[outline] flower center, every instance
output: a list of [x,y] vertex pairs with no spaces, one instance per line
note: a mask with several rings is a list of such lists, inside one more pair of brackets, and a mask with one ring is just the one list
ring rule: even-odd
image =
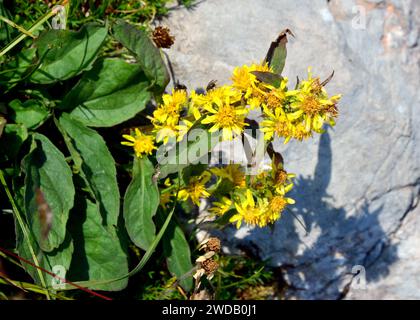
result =
[[290,134],[290,130],[289,126],[287,122],[281,120],[277,120],[274,130],[279,137],[282,136],[287,136]]
[[140,136],[142,137],[137,137],[135,142],[134,143],[134,148],[137,153],[151,153],[154,149],[155,148],[154,145],[152,138],[148,136]]
[[235,111],[234,107],[233,107],[229,105],[224,105],[218,110],[217,117],[218,124],[222,127],[232,127],[235,123],[236,114]]
[[273,109],[281,105],[283,100],[284,100],[284,97],[280,97],[272,92],[268,93],[268,94],[266,98],[266,102],[267,106],[271,109]]
[[258,220],[259,215],[260,217],[260,212],[259,208],[252,207],[248,206],[245,211],[243,216],[246,223],[249,224],[253,225],[257,224]]
[[314,96],[309,96],[305,98],[302,103],[302,108],[305,113],[309,115],[314,115],[318,113],[323,110],[323,107],[319,102]]
[[279,213],[283,211],[287,204],[286,200],[281,196],[276,196],[271,200],[270,205],[270,210],[274,213]]

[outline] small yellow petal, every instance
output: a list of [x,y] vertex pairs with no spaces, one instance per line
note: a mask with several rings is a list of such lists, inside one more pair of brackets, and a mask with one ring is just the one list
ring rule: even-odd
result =
[[137,141],[136,140],[133,136],[125,134],[121,136],[123,137],[123,138],[133,142]]

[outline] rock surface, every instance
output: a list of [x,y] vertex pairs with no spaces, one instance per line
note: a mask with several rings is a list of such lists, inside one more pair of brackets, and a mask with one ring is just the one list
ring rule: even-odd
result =
[[[420,186],[420,95],[418,88],[420,81],[420,46],[419,42],[420,2],[416,0],[393,0],[379,1],[357,0],[206,0],[198,3],[194,10],[176,9],[162,24],[168,25],[177,38],[173,48],[167,51],[177,79],[190,88],[203,87],[213,78],[222,83],[228,82],[234,66],[261,61],[271,41],[285,28],[290,28],[297,37],[289,40],[285,74],[293,82],[296,76],[305,77],[307,66],[312,66],[315,74],[324,79],[335,69],[335,78],[326,86],[330,94],[343,93],[339,119],[335,128],[322,136],[306,142],[275,146],[283,153],[287,170],[298,174],[295,190],[292,195],[297,202],[293,213],[307,226],[308,234],[293,215],[286,213],[273,229],[232,229],[224,236],[231,249],[245,245],[274,266],[280,266],[290,287],[286,296],[291,299],[371,299],[376,298],[399,299],[420,299],[420,206],[417,208]],[[356,275],[360,265],[365,269]]]

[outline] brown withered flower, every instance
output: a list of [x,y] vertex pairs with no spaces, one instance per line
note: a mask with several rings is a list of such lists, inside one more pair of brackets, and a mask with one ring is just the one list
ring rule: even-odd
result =
[[220,239],[219,239],[215,237],[211,237],[213,238],[209,238],[206,244],[205,250],[208,251],[213,251],[216,253],[218,253],[219,252],[221,248],[221,244]]
[[213,275],[214,272],[218,269],[219,265],[213,258],[211,258],[202,262],[201,265],[207,275]]
[[175,37],[170,34],[170,29],[166,27],[158,26],[154,29],[152,36],[153,34],[153,40],[158,48],[170,48],[174,43]]

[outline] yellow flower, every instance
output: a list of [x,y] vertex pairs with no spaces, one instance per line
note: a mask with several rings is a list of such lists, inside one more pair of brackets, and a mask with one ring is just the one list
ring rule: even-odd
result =
[[178,135],[179,134],[178,129],[178,121],[174,119],[167,119],[164,123],[154,122],[152,120],[152,122],[154,126],[154,131],[156,134],[156,142],[161,142],[162,140],[164,144],[167,144],[170,138],[175,139]]
[[164,208],[166,208],[168,203],[172,202],[171,201],[171,196],[172,196],[171,192],[167,192],[165,193],[161,193],[160,198],[160,205]]
[[163,95],[163,99],[165,103],[165,104],[182,105],[186,104],[188,100],[186,91],[184,90],[177,90],[173,89],[172,91],[172,95],[166,95],[168,94]]
[[[321,84],[319,78],[313,78],[310,67],[308,70],[308,79],[301,82],[299,86],[298,90],[293,91],[292,99],[293,101],[290,106],[293,112],[287,115],[289,119],[294,122],[302,122],[304,123],[306,134],[313,130],[318,133],[322,133],[322,127],[325,122],[329,123],[331,126],[335,124],[334,119],[339,114],[336,105],[342,96],[339,95],[329,97],[325,89]],[[301,129],[299,133],[303,133]],[[291,95],[292,91],[288,93]]]
[[154,149],[156,149],[156,148],[154,144],[154,138],[151,136],[142,134],[138,128],[135,128],[135,136],[123,134],[123,138],[129,141],[122,141],[121,144],[124,145],[133,147],[134,150],[137,157],[141,157],[144,153],[145,154],[151,155]]
[[233,86],[224,85],[223,86],[217,87],[209,91],[204,94],[198,94],[194,91],[191,92],[191,101],[195,106],[202,107],[208,105],[212,105],[215,100],[223,100],[229,96],[231,103],[239,102],[241,98],[241,93],[237,90],[232,87]]
[[233,70],[233,74],[231,79],[233,82],[233,87],[234,87],[248,94],[248,96],[251,92],[254,81],[255,83],[256,77],[252,74],[251,74],[248,66],[245,65],[241,67],[237,67]]
[[286,173],[288,172],[281,168],[278,168],[272,171],[273,184],[272,182],[272,184],[275,189],[275,191],[281,195],[283,195],[288,192],[293,188],[293,184],[291,181],[296,175],[292,173]]
[[192,115],[193,116],[195,120],[197,120],[201,118],[201,107],[203,103],[203,98],[201,97],[205,95],[198,94],[193,90],[190,95],[190,101],[188,109],[188,115]]
[[239,203],[235,202],[235,206],[237,213],[230,218],[229,222],[236,222],[236,228],[240,228],[242,221],[249,225],[259,225],[261,215],[263,215],[265,210],[266,205],[260,200],[256,205],[252,192],[247,188],[245,198]]
[[179,115],[183,107],[188,101],[187,94],[185,90],[177,90],[173,89],[171,94],[164,94],[162,97],[163,103],[158,109],[153,112],[153,117],[160,122],[163,123],[168,119],[174,119],[179,120]]
[[306,127],[305,125],[301,123],[297,123],[293,128],[293,137],[298,140],[303,141],[301,140],[306,139],[312,136],[312,131],[307,131]]
[[260,107],[263,103],[265,99],[263,94],[259,94],[255,95],[254,93],[247,101],[248,106],[249,105],[251,110],[253,110]]
[[287,85],[288,79],[284,77],[281,81],[280,86],[278,88],[268,84],[262,84],[261,86],[267,88],[265,89],[269,91],[265,91],[264,96],[264,105],[269,109],[273,110],[276,108],[282,107],[287,97]]
[[190,198],[195,205],[200,206],[200,199],[209,197],[210,193],[206,189],[205,184],[209,181],[211,176],[209,172],[205,171],[202,175],[198,176],[191,177],[187,186],[181,189],[178,193],[178,198],[184,201],[188,200]]
[[225,178],[232,182],[235,186],[236,187],[245,187],[245,175],[239,164],[230,164],[225,167],[221,168],[215,167],[210,169],[210,171],[218,177],[223,178]]
[[247,98],[253,93],[254,89],[256,89],[258,81],[256,76],[251,73],[253,71],[257,71],[270,72],[272,71],[268,64],[253,64],[250,66],[244,65],[241,67],[236,67],[233,72],[231,80],[233,81],[233,87],[238,89],[245,93],[245,98]]
[[261,221],[261,224],[267,225],[268,224],[273,223],[281,217],[281,214],[284,210],[288,204],[294,204],[295,202],[293,199],[284,197],[280,195],[277,195],[272,198],[269,203],[268,208],[263,217],[263,221]]
[[157,122],[164,123],[169,120],[169,121],[173,121],[175,118],[176,122],[179,118],[179,111],[175,109],[169,110],[164,106],[160,106],[155,110],[153,112],[153,117],[151,118],[152,122]]
[[235,96],[227,95],[223,97],[214,97],[211,104],[203,105],[203,108],[212,115],[208,115],[200,122],[204,124],[214,124],[209,130],[211,133],[222,129],[222,134],[223,140],[232,140],[235,135],[240,135],[243,131],[246,125],[245,121],[245,117],[249,110],[242,106],[236,106],[234,105],[236,98]]
[[188,102],[187,94],[185,90],[173,90],[171,94],[165,94],[162,96],[163,102],[153,113],[153,117],[148,117],[151,121],[154,127],[154,131],[156,134],[156,141],[159,142],[163,141],[165,145],[170,138],[176,138],[178,135],[178,130],[177,128],[181,113],[184,107]]
[[256,175],[251,181],[250,187],[254,190],[260,195],[266,197],[270,199],[275,195],[279,195],[283,196],[293,188],[293,184],[292,180],[295,176],[295,174],[285,171],[282,164],[277,165],[271,164],[271,169],[269,170],[263,171]]
[[222,202],[215,202],[213,203],[213,207],[209,209],[209,211],[217,215],[221,216],[231,209],[233,201],[226,197],[223,197],[221,201]]
[[261,123],[261,131],[264,132],[264,139],[270,141],[273,139],[274,135],[278,137],[284,137],[285,139],[284,143],[286,144],[290,139],[293,135],[293,126],[291,122],[281,107],[277,107],[279,108],[275,108],[274,112],[268,109],[269,108],[264,108],[264,112],[265,118]]
[[281,214],[287,205],[296,203],[293,199],[284,197],[283,195],[277,195],[270,198],[258,197],[256,202],[252,193],[249,189],[246,192],[246,198],[239,203],[234,202],[237,213],[230,220],[230,222],[236,222],[237,229],[241,226],[243,220],[247,225],[255,225],[260,227],[264,227],[274,222],[280,218]]
[[267,90],[266,84],[259,81],[256,76],[250,73],[254,71],[267,72],[272,72],[272,69],[266,64],[252,64],[251,66],[244,65],[244,66],[235,68],[231,79],[233,82],[232,86],[242,92],[247,103],[250,107],[251,111],[252,110],[259,107],[263,105],[266,100]]

